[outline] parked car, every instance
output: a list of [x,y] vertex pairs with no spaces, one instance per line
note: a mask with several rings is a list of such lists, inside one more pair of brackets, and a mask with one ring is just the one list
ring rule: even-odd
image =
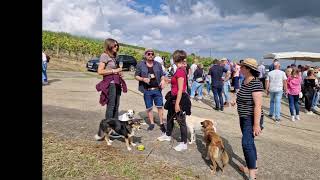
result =
[[[117,64],[119,64],[119,61],[122,61],[123,63],[123,69],[126,70],[135,71],[135,68],[137,64],[137,61],[133,56],[129,55],[118,55],[116,59]],[[97,72],[97,71],[99,64],[99,58],[93,58],[87,62],[86,67],[88,71],[92,71]]]

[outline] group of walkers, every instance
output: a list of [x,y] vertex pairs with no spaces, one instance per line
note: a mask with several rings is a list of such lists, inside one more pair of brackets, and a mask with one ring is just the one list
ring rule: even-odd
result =
[[[235,96],[242,135],[242,147],[247,167],[241,167],[241,171],[248,171],[250,179],[255,179],[257,170],[256,162],[257,160],[257,152],[254,141],[255,137],[261,134],[263,127],[263,121],[264,113],[262,107],[262,99],[265,89],[270,98],[270,107],[269,116],[275,118],[278,122],[280,119],[280,102],[283,92],[288,96],[291,114],[294,120],[299,119],[299,98],[301,90],[305,99],[306,109],[310,111],[315,97],[319,99],[316,93],[316,89],[318,82],[315,74],[315,70],[309,68],[304,71],[295,68],[288,74],[280,70],[280,65],[279,61],[275,61],[272,65],[274,69],[267,74],[263,64],[258,65],[257,61],[251,58],[247,58],[236,63],[231,63],[227,58],[223,58],[209,68],[208,73],[205,73],[203,65],[195,60],[190,67],[187,62],[187,53],[183,50],[177,50],[173,52],[172,59],[172,63],[173,73],[171,79],[168,78],[161,62],[155,61],[155,51],[150,48],[145,50],[143,60],[137,64],[134,76],[138,83],[138,89],[143,95],[143,100],[145,105],[145,109],[149,122],[149,126],[146,130],[153,131],[156,127],[153,115],[153,105],[157,109],[160,122],[159,128],[161,133],[157,140],[160,141],[171,141],[171,137],[174,125],[174,119],[178,122],[180,129],[180,133],[181,139],[178,145],[173,148],[177,151],[182,151],[187,149],[187,135],[186,116],[191,115],[191,99],[195,98],[199,99],[203,98],[203,87],[205,83],[208,95],[212,89],[214,99],[215,109],[219,111],[223,111],[225,106],[230,106],[231,101],[230,90],[233,85],[236,96]],[[119,43],[113,39],[105,39],[105,49],[100,58],[100,63],[98,69],[98,74],[103,76],[103,80],[96,86],[97,90],[101,91],[100,100],[100,105],[107,105],[105,116],[106,119],[113,118],[118,118],[119,114],[120,97],[122,92],[127,92],[127,87],[122,75],[122,68],[117,65],[116,58],[119,47]],[[170,91],[164,96],[161,91],[166,85],[171,85]],[[166,119],[163,118],[164,114],[163,108],[167,110],[167,115]],[[163,96],[167,102],[164,104]],[[304,76],[306,70],[306,76]]]

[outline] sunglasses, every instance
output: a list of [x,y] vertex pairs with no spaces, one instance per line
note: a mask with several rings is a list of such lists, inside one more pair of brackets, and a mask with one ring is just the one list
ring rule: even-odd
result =
[[146,53],[147,56],[154,56],[154,53],[148,52],[150,53]]
[[119,47],[118,43],[117,45],[116,43],[114,46],[113,44],[113,49],[115,47]]

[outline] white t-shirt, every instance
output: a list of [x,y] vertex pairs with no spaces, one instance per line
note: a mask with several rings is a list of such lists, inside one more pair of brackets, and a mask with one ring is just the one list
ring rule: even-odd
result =
[[272,92],[276,92],[283,91],[283,81],[288,79],[287,78],[285,72],[277,69],[275,70],[274,70],[268,73],[267,78],[266,76],[266,80],[269,80],[269,91]]
[[47,62],[47,59],[45,53],[42,53],[42,60],[43,62]]
[[191,73],[193,77],[193,75],[194,73],[197,68],[197,65],[196,64],[192,64],[190,67]]

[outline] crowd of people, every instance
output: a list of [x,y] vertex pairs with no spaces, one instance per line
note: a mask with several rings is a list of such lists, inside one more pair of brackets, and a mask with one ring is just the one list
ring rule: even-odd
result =
[[[138,83],[138,89],[143,95],[143,99],[149,123],[147,130],[153,131],[155,127],[153,112],[153,105],[157,109],[160,122],[160,129],[161,133],[157,140],[162,141],[171,141],[171,137],[175,119],[180,127],[180,134],[181,138],[180,142],[174,149],[177,151],[182,151],[187,149],[187,137],[186,116],[191,115],[192,101],[204,99],[204,86],[206,86],[206,97],[212,90],[214,102],[213,103],[216,111],[224,111],[224,107],[230,107],[236,104],[240,122],[240,127],[242,134],[242,146],[247,166],[242,168],[243,171],[247,170],[251,179],[255,179],[257,169],[256,165],[257,157],[257,152],[254,141],[255,137],[262,133],[263,126],[263,121],[264,113],[262,107],[263,95],[265,91],[270,97],[270,104],[269,117],[274,118],[276,122],[280,122],[281,108],[281,100],[284,94],[288,99],[292,121],[300,120],[299,113],[301,98],[303,95],[305,107],[310,115],[312,108],[316,110],[319,102],[319,93],[318,68],[312,68],[309,66],[298,66],[297,68],[293,65],[289,67],[286,72],[280,70],[280,62],[276,59],[269,68],[271,70],[266,74],[266,69],[263,63],[259,65],[255,59],[249,58],[244,59],[237,62],[231,62],[228,58],[223,58],[219,60],[209,68],[208,72],[205,72],[203,65],[195,58],[190,66],[187,62],[187,53],[182,50],[175,50],[172,56],[171,67],[167,71],[165,67],[165,60],[155,53],[153,49],[149,48],[145,50],[143,60],[137,64],[134,76]],[[116,58],[119,47],[119,43],[113,39],[105,39],[105,50],[100,57],[100,63],[98,69],[98,74],[103,76],[103,80],[97,85],[97,90],[101,91],[100,104],[107,105],[105,119],[118,117],[121,92],[127,92],[126,82],[122,78],[122,68],[117,65]],[[165,95],[166,103],[164,104],[162,90],[166,85],[171,85],[170,91]],[[168,111],[166,120],[163,118],[164,114],[164,109]],[[232,86],[234,93],[233,97],[231,93]]]

